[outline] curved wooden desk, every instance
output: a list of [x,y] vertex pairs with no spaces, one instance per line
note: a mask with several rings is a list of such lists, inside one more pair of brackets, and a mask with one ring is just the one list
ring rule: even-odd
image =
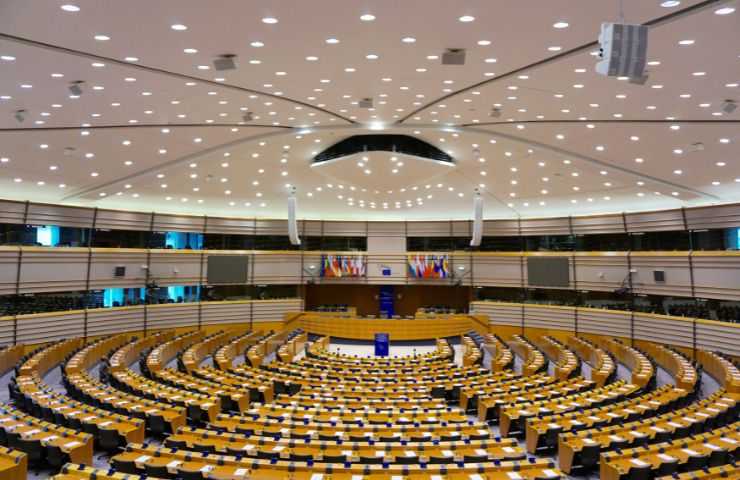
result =
[[308,332],[320,335],[359,340],[374,340],[374,333],[388,333],[392,341],[399,340],[419,340],[455,336],[461,335],[476,328],[477,324],[474,318],[468,315],[441,315],[434,317],[407,319],[381,319],[345,316],[309,313],[303,313],[298,316],[295,323],[291,323],[292,328],[299,327]]

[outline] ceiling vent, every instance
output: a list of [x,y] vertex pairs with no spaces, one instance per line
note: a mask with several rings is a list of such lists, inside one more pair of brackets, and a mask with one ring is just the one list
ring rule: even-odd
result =
[[359,101],[358,104],[360,108],[368,109],[373,108],[374,103],[373,102],[373,98],[369,97],[368,98],[364,98]]
[[465,49],[447,49],[442,55],[442,65],[464,65],[466,58],[466,53]]
[[236,69],[236,65],[235,61],[236,55],[230,54],[226,54],[220,56],[213,61],[214,66],[215,70],[220,71],[232,70]]

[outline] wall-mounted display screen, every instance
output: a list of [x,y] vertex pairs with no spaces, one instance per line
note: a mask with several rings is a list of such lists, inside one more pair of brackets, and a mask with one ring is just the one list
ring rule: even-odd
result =
[[527,257],[527,274],[529,286],[548,287],[569,287],[570,273],[569,261],[568,257]]
[[230,284],[245,284],[248,280],[248,257],[243,255],[208,255],[207,264],[207,282],[209,285]]

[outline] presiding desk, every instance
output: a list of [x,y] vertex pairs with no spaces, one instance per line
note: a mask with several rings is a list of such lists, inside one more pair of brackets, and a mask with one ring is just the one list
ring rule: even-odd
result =
[[382,319],[359,317],[350,317],[343,315],[332,316],[325,313],[321,314],[307,312],[298,315],[290,326],[294,328],[299,327],[310,333],[342,338],[364,340],[373,340],[376,332],[388,333],[392,341],[405,340],[421,340],[444,337],[459,336],[475,328],[478,324],[471,315],[441,315],[428,318],[400,319]]

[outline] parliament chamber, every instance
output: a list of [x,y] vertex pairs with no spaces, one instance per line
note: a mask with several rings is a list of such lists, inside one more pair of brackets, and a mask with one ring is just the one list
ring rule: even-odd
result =
[[738,0],[551,0],[534,3],[430,0],[214,1],[192,0],[0,0],[0,480],[693,480],[740,479],[740,86]]

